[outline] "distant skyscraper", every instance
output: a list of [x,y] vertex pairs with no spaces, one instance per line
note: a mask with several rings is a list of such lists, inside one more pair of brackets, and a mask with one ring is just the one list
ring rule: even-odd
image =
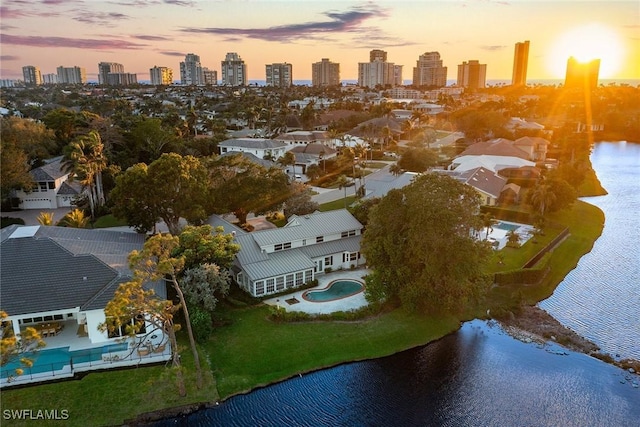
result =
[[218,78],[217,71],[215,70],[211,70],[206,67],[203,67],[203,71],[204,83],[206,85],[217,85],[218,83]]
[[358,85],[362,87],[368,87],[373,88],[377,86],[394,86],[402,83],[402,66],[396,66],[394,63],[386,62],[387,52],[380,50],[372,50],[370,53],[370,63],[358,63]]
[[374,49],[370,51],[370,60],[369,62],[379,61],[383,62],[387,62],[387,52],[382,50],[376,49]]
[[137,74],[127,73],[121,72],[123,73],[109,73],[106,78],[108,79],[106,84],[113,86],[126,86],[133,85],[137,84]]
[[30,86],[42,85],[42,77],[41,72],[39,68],[34,66],[24,66],[22,68],[23,74],[23,78],[25,85]]
[[150,69],[150,80],[152,85],[171,85],[173,82],[173,71],[171,68],[154,66],[154,67]]
[[527,75],[528,60],[529,48],[529,40],[522,42],[515,43],[514,62],[513,66],[512,83],[513,86],[522,86],[526,85]]
[[63,84],[83,84],[87,82],[86,72],[86,68],[76,66],[72,67],[67,67],[59,66],[56,70],[58,83]]
[[292,64],[286,63],[276,63],[272,64],[266,64],[266,85],[269,86],[287,88],[292,86]]
[[124,67],[122,64],[110,62],[100,62],[98,65],[98,83],[101,85],[109,84],[108,73],[124,73]]
[[237,53],[232,52],[226,54],[225,60],[221,61],[222,73],[221,79],[223,85],[232,86],[247,86],[247,67],[245,63]]
[[581,62],[573,57],[570,57],[567,62],[566,75],[564,87],[567,88],[572,88],[593,89],[597,87],[599,74],[600,59],[595,59],[588,62]]
[[486,81],[486,64],[480,64],[478,60],[471,60],[458,65],[457,86],[473,89],[484,88]]
[[321,86],[335,86],[340,85],[340,64],[331,62],[328,58],[323,58],[320,62],[312,63],[312,86],[316,87]]
[[190,53],[185,56],[185,61],[180,63],[180,79],[182,85],[199,85],[204,84],[204,78],[203,71],[200,60],[200,56]]
[[57,84],[58,82],[58,78],[57,74],[53,73],[43,74],[43,84]]
[[424,86],[431,87],[441,87],[446,86],[447,72],[447,67],[443,67],[443,62],[440,58],[439,52],[427,52],[421,55],[420,55],[415,67],[413,69],[413,85],[420,87]]

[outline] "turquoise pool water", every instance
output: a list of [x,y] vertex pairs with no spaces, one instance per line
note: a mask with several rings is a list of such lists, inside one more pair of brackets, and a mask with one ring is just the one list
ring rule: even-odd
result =
[[[51,349],[45,349],[41,350],[36,353],[28,353],[23,355],[33,361],[33,366],[30,368],[23,368],[25,375],[56,371],[62,369],[65,365],[90,362],[101,361],[103,354],[107,353],[123,351],[128,348],[128,343],[120,343],[116,344],[111,344],[100,347],[73,351],[69,351],[69,347],[63,347]],[[6,379],[9,374],[13,375],[16,368],[21,367],[18,359],[2,367],[1,372],[1,377]]]
[[512,224],[501,222],[499,222],[493,226],[496,228],[498,228],[500,229],[509,231],[518,229],[519,227],[520,229],[520,225],[516,224]]
[[314,302],[325,302],[343,298],[354,295],[364,290],[364,285],[358,281],[345,279],[347,280],[338,280],[331,283],[328,288],[321,290],[314,290],[305,292],[302,296],[306,300]]

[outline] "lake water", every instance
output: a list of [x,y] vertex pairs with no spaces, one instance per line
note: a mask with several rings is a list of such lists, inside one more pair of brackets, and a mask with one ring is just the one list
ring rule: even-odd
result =
[[[163,421],[157,425],[220,426],[613,426],[640,425],[640,377],[579,353],[556,354],[560,347],[526,344],[510,337],[495,323],[475,320],[464,324],[460,330],[434,343],[384,358],[347,364],[294,378],[229,399],[218,406],[183,417]],[[636,355],[640,344],[638,258],[639,251],[638,228],[633,219],[637,218],[640,175],[640,145],[620,144],[598,144],[593,155],[594,167],[610,195],[594,199],[607,215],[605,230],[594,248],[604,246],[599,256],[584,256],[575,271],[559,287],[557,292],[541,305],[572,328],[593,339],[607,351],[618,351],[623,358]],[[585,282],[596,282],[586,287]]]
[[556,289],[553,295],[539,305],[562,323],[599,345],[603,351],[622,357],[629,357],[640,360],[640,148],[640,144],[620,143],[601,143],[596,145],[591,157],[593,165],[602,184],[609,194],[605,196],[585,198],[584,200],[599,207],[605,213],[605,225],[602,236],[596,241],[592,250],[581,259],[578,268],[574,269]]

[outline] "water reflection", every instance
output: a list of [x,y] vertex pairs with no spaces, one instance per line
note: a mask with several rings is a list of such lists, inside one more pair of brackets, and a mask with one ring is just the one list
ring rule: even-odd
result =
[[465,323],[460,331],[427,346],[376,360],[349,364],[309,374],[230,399],[214,409],[201,411],[188,417],[166,421],[158,425],[291,426],[507,426],[516,425],[539,426],[611,426],[634,425],[640,417],[640,390],[626,380],[624,371],[581,354],[557,355],[540,346],[522,343],[508,336],[498,326],[479,321]]

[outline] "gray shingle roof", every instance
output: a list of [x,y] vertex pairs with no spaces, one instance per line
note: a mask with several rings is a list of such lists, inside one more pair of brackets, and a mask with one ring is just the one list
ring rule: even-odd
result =
[[118,278],[118,273],[92,255],[74,255],[52,240],[25,237],[16,239],[10,238],[2,243],[1,274],[2,300],[0,305],[4,311],[11,315],[23,314],[80,307],[85,304]]
[[[103,308],[112,297],[119,284],[130,280],[130,272],[127,259],[129,253],[133,250],[142,248],[145,238],[142,234],[115,231],[36,226],[36,227],[8,227],[2,233],[0,281],[0,289],[2,293],[1,308],[11,315],[23,314],[79,307],[84,310]],[[13,233],[32,228],[36,232],[20,233],[26,237],[12,238]],[[161,286],[159,296],[166,295]],[[154,287],[155,283],[144,287]]]
[[35,181],[53,181],[68,174],[61,171],[62,157],[56,157],[58,158],[51,159],[50,162],[40,167],[35,169],[30,172],[31,175]]
[[460,176],[464,181],[467,184],[492,196],[497,198],[508,181],[493,172],[482,167],[480,167],[475,169],[464,172]]

